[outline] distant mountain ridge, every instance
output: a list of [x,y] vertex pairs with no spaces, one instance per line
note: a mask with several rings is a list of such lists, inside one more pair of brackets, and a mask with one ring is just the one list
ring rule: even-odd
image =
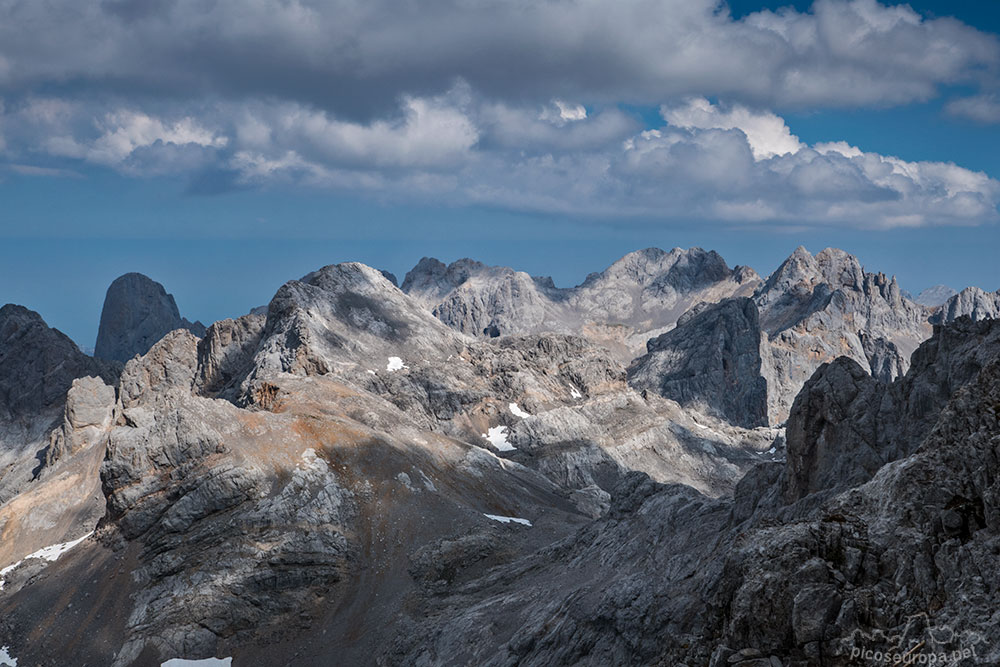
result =
[[[552,331],[578,334],[608,348],[625,364],[642,355],[647,342],[675,328],[686,313],[704,304],[720,303],[730,298],[751,297],[759,315],[751,318],[762,334],[760,374],[767,382],[768,419],[772,424],[783,421],[799,388],[819,365],[845,354],[886,382],[905,372],[911,352],[931,334],[930,310],[905,297],[894,278],[866,272],[855,256],[830,247],[814,256],[800,246],[764,281],[749,267],[729,267],[718,253],[697,248],[664,251],[653,247],[627,254],[602,272],[592,273],[577,287],[557,289],[550,279],[533,277],[506,267],[491,267],[467,258],[448,265],[424,257],[407,275],[400,288],[453,328],[472,336],[515,335]],[[685,401],[685,396],[718,405],[728,400],[719,386],[714,397],[687,390],[672,380],[673,393],[660,386],[666,397]],[[754,423],[755,417],[741,415],[739,423]],[[741,380],[756,384],[755,376]]]
[[934,307],[942,305],[959,292],[950,287],[945,285],[935,285],[921,291],[913,300],[921,305],[929,307]]
[[672,328],[680,316],[696,303],[752,294],[761,280],[751,268],[729,267],[718,253],[697,248],[666,251],[649,247],[626,255],[601,272],[591,273],[578,287],[556,288],[551,278],[537,277],[505,267],[491,267],[467,258],[446,265],[432,258],[423,258],[406,276],[400,289],[420,302],[448,325],[471,336],[522,335],[547,331],[581,334],[608,347],[624,363],[642,352],[647,339]]

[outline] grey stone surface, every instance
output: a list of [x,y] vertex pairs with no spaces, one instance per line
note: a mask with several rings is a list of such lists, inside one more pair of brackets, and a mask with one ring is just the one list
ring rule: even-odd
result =
[[[124,368],[117,393],[93,378],[74,382],[57,420],[57,455],[30,492],[0,506],[0,530],[24,543],[38,522],[74,480],[99,480],[103,515],[97,534],[52,564],[21,566],[0,596],[0,643],[26,664],[158,665],[170,657],[234,656],[234,663],[316,665],[594,665],[629,664],[847,667],[855,647],[888,648],[889,637],[902,637],[911,646],[978,647],[985,665],[1000,662],[995,571],[999,568],[1000,321],[963,318],[941,327],[917,349],[904,376],[894,378],[891,328],[924,311],[895,300],[893,284],[834,253],[798,257],[772,285],[763,328],[752,326],[756,303],[743,299],[687,308],[676,329],[713,333],[690,348],[679,333],[651,344],[651,354],[677,349],[682,366],[698,358],[752,360],[755,334],[760,379],[778,378],[766,364],[767,326],[787,332],[788,359],[803,358],[808,335],[825,355],[836,349],[827,325],[840,327],[848,353],[819,362],[790,409],[786,441],[780,429],[743,426],[627,384],[623,363],[588,337],[559,332],[474,338],[448,327],[375,270],[354,263],[328,267],[281,287],[264,314],[218,323],[200,340],[185,330],[171,332]],[[667,254],[644,253],[618,268],[637,284],[654,283]],[[44,536],[63,535],[92,517],[81,494],[73,516]],[[0,542],[0,559],[24,554]],[[504,447],[483,436],[501,428]]]
[[880,273],[867,273],[856,258],[840,250],[828,248],[814,256],[800,246],[767,280],[754,295],[760,314],[761,325],[768,338],[771,359],[764,359],[764,373],[768,383],[769,414],[771,423],[780,423],[786,419],[793,399],[805,382],[820,365],[841,356],[850,357],[869,373],[889,382],[907,369],[910,354],[931,334],[931,326],[927,321],[930,311],[904,297],[895,279]]
[[[780,492],[787,477],[780,464],[765,464],[744,480],[733,501],[710,501],[684,487],[657,485],[638,473],[626,477],[615,491],[608,516],[579,530],[574,540],[529,556],[421,607],[427,618],[400,634],[389,661],[395,664],[460,664],[469,660],[484,664],[712,664],[851,665],[853,649],[916,654],[976,648],[977,660],[968,656],[955,664],[993,664],[1000,656],[1000,638],[994,618],[998,595],[991,573],[997,562],[998,526],[995,516],[1000,362],[992,360],[946,398],[909,452],[879,468],[868,482],[848,484],[817,504],[786,506]],[[941,381],[946,367],[977,353],[969,337],[988,333],[981,328],[962,332],[942,330],[921,349],[923,369],[907,376],[912,389]],[[872,385],[878,383],[846,359],[816,374],[830,383]],[[839,420],[843,432],[867,430],[862,401],[850,400]],[[839,443],[848,459],[870,446],[853,437]],[[835,397],[826,404],[797,403],[798,409],[828,414]],[[827,457],[814,468],[820,477],[838,475],[823,466],[840,462]],[[905,404],[897,402],[887,418],[906,420]],[[497,618],[508,619],[507,627],[485,622]],[[966,345],[952,346],[955,336],[965,339]]]
[[921,291],[913,300],[917,303],[924,306],[933,308],[943,304],[959,292],[950,287],[945,285],[935,285]]
[[75,379],[87,376],[100,377],[111,384],[117,380],[117,364],[104,362],[84,355],[70,339],[58,330],[48,327],[39,314],[20,306],[9,304],[0,308],[0,504],[10,498],[38,473],[45,461],[50,432],[62,423],[67,394]]
[[750,428],[767,425],[767,384],[761,373],[761,349],[762,339],[756,306],[750,298],[729,299],[702,309],[694,309],[680,319],[676,328],[647,342],[647,354],[633,361],[628,370],[630,385],[639,390],[653,390],[686,406],[696,405],[735,424]]
[[[905,297],[894,278],[865,271],[856,258],[837,249],[826,249],[814,256],[800,247],[764,282],[748,267],[729,268],[719,254],[698,249],[665,251],[653,248],[629,253],[604,271],[590,275],[580,286],[558,290],[550,281],[502,267],[492,267],[467,259],[448,265],[426,257],[406,276],[401,289],[451,327],[472,336],[487,337],[547,332],[575,333],[603,346],[625,366],[646,352],[646,340],[670,333],[684,314],[732,297],[753,297],[759,312],[760,328],[765,335],[760,374],[767,382],[768,422],[774,425],[783,422],[800,387],[821,364],[846,355],[856,360],[866,371],[887,382],[905,372],[911,352],[931,334],[930,310]],[[677,365],[710,366],[713,359],[692,357]],[[755,406],[753,417],[735,412],[741,424],[757,423]],[[712,405],[720,414],[734,414],[731,406]],[[710,345],[690,350],[691,354],[709,352]]]
[[200,392],[206,395],[225,395],[231,398],[238,392],[238,385],[247,375],[260,342],[266,320],[266,311],[262,314],[251,313],[238,318],[221,320],[210,325],[198,345],[198,373],[197,382]]
[[786,493],[790,502],[817,491],[860,484],[868,479],[886,463],[911,454],[931,429],[948,400],[986,366],[1000,358],[1000,325],[995,321],[974,322],[966,316],[946,327],[936,327],[934,335],[913,354],[913,363],[906,375],[889,385],[872,378],[855,362],[845,357],[820,367],[795,400],[786,429],[789,478]]
[[144,354],[165,334],[176,329],[184,328],[199,336],[205,335],[205,327],[199,322],[192,323],[181,317],[173,296],[167,293],[162,285],[139,273],[128,273],[114,280],[108,288],[102,311],[94,355],[98,358],[125,362],[135,356]]
[[447,266],[435,259],[424,258],[407,275],[401,288],[450,326],[472,336],[522,335],[545,332],[580,334],[608,348],[623,364],[642,353],[646,340],[673,327],[679,317],[691,307],[703,301],[716,301],[733,296],[749,296],[760,282],[758,275],[746,267],[729,268],[719,254],[698,249],[664,251],[653,247],[628,254],[602,272],[590,274],[579,287],[557,289],[549,277],[536,277],[504,267],[491,267],[466,258]]
[[951,322],[963,316],[967,316],[974,320],[993,319],[1000,318],[1000,291],[991,293],[976,287],[969,287],[951,297],[942,305],[941,309],[932,316],[931,321],[937,324]]

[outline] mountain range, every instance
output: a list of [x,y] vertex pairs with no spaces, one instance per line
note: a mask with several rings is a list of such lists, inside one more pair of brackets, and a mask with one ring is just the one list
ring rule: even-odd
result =
[[93,358],[25,307],[0,308],[0,655],[28,664],[162,665],[173,659],[231,658],[235,665],[560,665],[659,664],[757,667],[854,664],[852,654],[899,645],[975,650],[986,665],[1000,662],[997,579],[1000,537],[997,439],[1000,435],[1000,294],[970,288],[946,297],[941,289],[912,300],[890,276],[866,271],[856,258],[840,250],[795,251],[767,278],[703,249],[637,250],[572,289],[509,268],[423,258],[402,280],[357,262],[327,266],[280,286],[265,308],[205,326],[185,320],[163,286],[138,273],[121,276],[108,290]]

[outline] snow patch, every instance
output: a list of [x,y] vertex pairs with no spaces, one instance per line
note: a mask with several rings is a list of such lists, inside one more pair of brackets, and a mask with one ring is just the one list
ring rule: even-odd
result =
[[368,368],[367,373],[372,375],[376,375],[376,372],[373,370],[369,369]]
[[571,397],[575,399],[579,399],[583,397],[581,393],[575,386],[571,385]]
[[9,646],[0,647],[0,667],[17,667],[18,662],[17,659],[12,657],[9,652]]
[[391,372],[401,370],[408,367],[405,365],[400,357],[392,356],[388,358],[388,362],[386,368],[387,371]]
[[776,452],[776,448],[774,446],[767,451],[768,454],[773,454]]
[[512,402],[509,405],[509,409],[511,413],[518,417],[522,418],[526,418],[532,416],[528,413],[524,412],[516,403]]
[[41,559],[53,562],[57,560],[60,556],[80,543],[92,535],[93,530],[85,535],[75,540],[63,543],[47,546],[25,557],[21,560],[0,570],[0,590],[3,590],[5,576],[14,570],[24,562],[31,559]]
[[516,523],[531,527],[532,525],[528,519],[489,514],[483,513],[488,518],[503,523]]
[[232,661],[232,657],[222,658],[214,658],[210,658],[193,660],[177,658],[170,659],[165,662],[161,663],[161,667],[231,667]]
[[495,447],[500,451],[514,451],[516,448],[507,441],[508,432],[507,427],[500,425],[489,428],[488,433],[481,435],[486,439]]

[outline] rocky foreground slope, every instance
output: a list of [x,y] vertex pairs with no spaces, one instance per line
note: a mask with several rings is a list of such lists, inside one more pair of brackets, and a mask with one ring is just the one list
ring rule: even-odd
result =
[[[954,664],[996,664],[1000,659],[996,566],[1000,384],[1000,321],[965,317],[929,328],[930,311],[908,301],[891,278],[866,272],[844,252],[797,252],[766,280],[738,280],[721,268],[703,281],[684,272],[720,266],[707,252],[641,253],[550,302],[562,318],[602,299],[616,306],[611,285],[632,283],[629,322],[562,319],[558,330],[464,332],[433,306],[467,283],[490,294],[497,274],[511,285],[523,279],[485,266],[430,267],[427,280],[409,274],[400,289],[381,272],[354,262],[326,267],[281,286],[265,310],[212,324],[200,339],[184,328],[170,332],[120,369],[82,356],[29,310],[1,309],[0,367],[20,377],[40,377],[38,407],[24,407],[5,384],[10,425],[25,415],[47,442],[32,471],[0,505],[0,645],[22,664],[160,665],[173,658],[232,657],[235,665],[609,665],[855,665],[863,651],[977,650]],[[627,364],[598,341],[611,339],[623,351],[639,330],[653,332],[642,356]],[[650,299],[675,300],[679,313],[639,315]],[[787,429],[774,428],[784,395],[805,374],[787,409]],[[528,277],[539,295],[556,288]]]

